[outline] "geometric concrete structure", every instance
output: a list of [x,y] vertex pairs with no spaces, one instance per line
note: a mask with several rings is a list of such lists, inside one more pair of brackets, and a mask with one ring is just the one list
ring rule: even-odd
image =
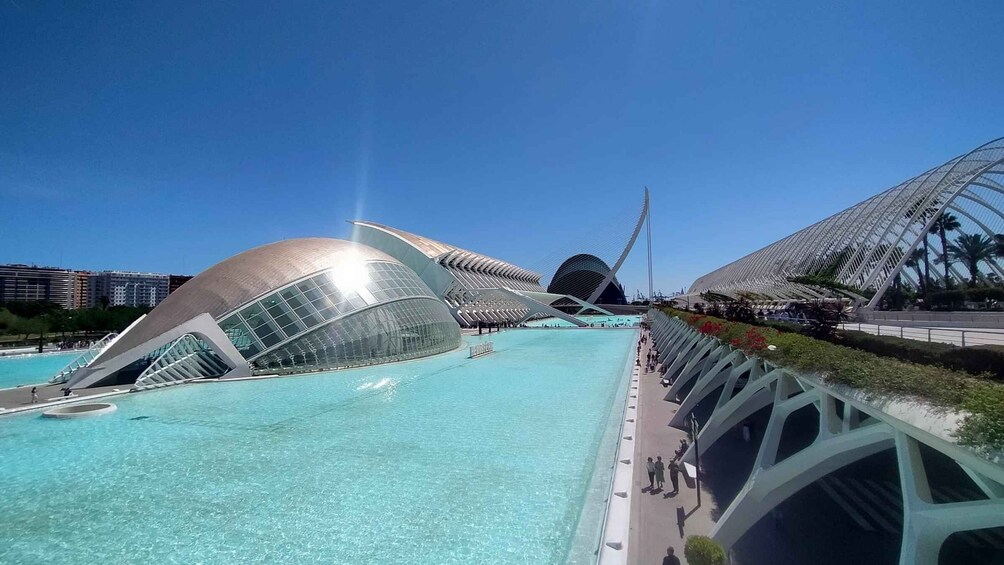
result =
[[580,326],[586,325],[581,321],[563,314],[551,306],[560,304],[578,306],[579,310],[592,309],[605,313],[582,300],[562,293],[548,293],[540,284],[540,275],[500,260],[388,226],[366,221],[351,221],[354,227],[352,239],[388,254],[413,270],[449,308],[452,315],[461,326],[470,327],[482,323],[493,324],[504,323],[515,324],[534,317],[555,316]]
[[[1004,243],[1004,138],[994,140],[703,276],[692,284],[686,296],[694,297],[705,292],[764,303],[840,297],[876,309],[889,288],[896,285],[922,290],[928,287],[964,286],[972,281],[990,283],[1004,279],[1004,263],[993,247]],[[795,278],[806,277],[827,281],[822,285]],[[861,295],[873,293],[869,299]]]
[[[652,340],[658,347],[658,361],[667,367],[666,375],[673,382],[666,397],[668,401],[682,395],[681,405],[671,424],[681,428],[700,401],[713,402],[712,412],[697,435],[702,452],[760,410],[770,407],[769,420],[748,480],[718,520],[710,535],[727,548],[735,544],[749,528],[781,502],[808,485],[849,464],[884,450],[894,450],[899,470],[903,523],[900,564],[936,565],[942,543],[952,533],[1004,527],[1004,469],[1000,453],[988,457],[956,443],[952,434],[957,429],[959,414],[942,412],[915,401],[882,399],[845,386],[827,384],[815,376],[798,374],[771,364],[694,330],[691,326],[660,311],[649,310]],[[948,457],[966,473],[982,494],[983,500],[953,500],[934,502],[925,464],[920,455],[921,444]],[[782,459],[778,451],[789,416],[805,407],[813,407],[818,418],[818,433],[808,446]],[[694,465],[695,455],[692,445],[682,459]]]
[[455,349],[460,343],[459,328],[445,305],[413,271],[386,253],[357,243],[327,238],[291,239],[252,249],[216,264],[178,288],[145,317],[138,320],[109,344],[86,367],[75,370],[67,383],[69,388],[131,383],[139,387],[168,384],[206,377],[234,378],[261,373],[298,372],[354,366],[410,359]]

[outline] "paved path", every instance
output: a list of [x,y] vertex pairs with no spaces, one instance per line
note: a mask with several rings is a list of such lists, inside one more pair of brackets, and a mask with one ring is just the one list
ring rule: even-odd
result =
[[39,404],[31,404],[31,385],[0,390],[0,415],[40,409],[79,400],[83,398],[106,395],[118,391],[125,393],[132,389],[131,385],[115,385],[76,390],[73,397],[63,397],[61,389],[65,385],[58,384],[54,385],[38,385]]
[[982,328],[957,328],[938,326],[915,326],[879,325],[863,323],[844,323],[841,328],[849,330],[856,330],[875,335],[886,335],[927,342],[934,342],[952,344],[960,346],[997,345],[1004,345],[1004,329]]
[[[713,525],[711,515],[713,507],[712,496],[702,487],[702,506],[698,507],[696,490],[688,486],[682,472],[680,478],[680,493],[673,495],[668,470],[666,474],[666,490],[649,492],[646,465],[647,458],[661,456],[667,464],[687,433],[667,425],[680,405],[664,400],[667,390],[659,382],[659,373],[646,373],[643,368],[639,381],[638,397],[637,434],[633,483],[628,565],[660,565],[670,544],[683,564],[687,564],[682,551],[687,535],[707,535]],[[688,516],[682,528],[677,522],[677,509],[681,505]],[[642,346],[641,355],[643,365],[651,341]]]

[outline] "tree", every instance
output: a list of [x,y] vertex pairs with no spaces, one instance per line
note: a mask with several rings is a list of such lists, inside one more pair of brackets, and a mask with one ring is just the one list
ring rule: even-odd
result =
[[51,301],[42,300],[40,301],[24,301],[8,302],[4,304],[5,308],[13,314],[22,318],[33,318],[55,312],[64,310],[60,305]]
[[803,333],[813,338],[825,340],[832,340],[836,334],[836,329],[845,317],[843,311],[842,303],[837,303],[817,301],[808,305],[804,312],[807,319],[807,323],[803,329]]
[[995,234],[994,238],[995,240],[995,254],[1000,257],[1004,257],[1004,234]]
[[928,239],[929,231],[923,229],[926,225],[929,219],[933,217],[938,212],[937,208],[930,206],[924,206],[924,199],[921,198],[914,202],[909,208],[905,214],[906,218],[921,223],[923,242],[924,273],[922,286],[925,297],[925,304],[928,300],[928,292],[930,285],[930,263],[929,244]]
[[942,213],[935,221],[930,231],[938,233],[941,242],[944,265],[945,284],[947,289],[951,287],[950,264],[947,255],[948,243],[947,236],[947,232],[956,230],[961,228],[961,224],[956,216],[950,213]]
[[919,288],[922,294],[925,293],[926,285],[925,287],[923,273],[921,269],[921,261],[922,263],[924,253],[922,249],[914,249],[903,266],[909,267],[914,269],[917,275]]
[[948,245],[948,254],[952,259],[963,263],[970,272],[970,286],[975,287],[979,273],[979,262],[984,261],[992,261],[997,249],[994,241],[982,234],[964,234],[957,237],[954,243]]
[[726,561],[726,553],[722,546],[707,536],[689,536],[685,544],[684,553],[687,562],[691,565],[725,565]]
[[727,303],[724,312],[724,317],[729,320],[737,322],[752,324],[756,319],[755,314],[749,302],[743,298],[739,300]]

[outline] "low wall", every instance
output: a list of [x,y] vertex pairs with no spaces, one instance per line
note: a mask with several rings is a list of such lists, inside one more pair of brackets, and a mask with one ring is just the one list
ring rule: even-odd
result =
[[858,317],[862,323],[877,323],[907,326],[945,326],[963,328],[1004,328],[1004,313],[994,312],[945,312],[923,311],[859,311]]

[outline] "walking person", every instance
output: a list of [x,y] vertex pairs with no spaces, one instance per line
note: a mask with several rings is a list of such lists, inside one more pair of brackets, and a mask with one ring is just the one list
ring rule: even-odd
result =
[[647,460],[647,469],[648,475],[650,482],[649,490],[653,490],[655,486],[655,480],[656,468],[652,458],[650,456]]
[[655,471],[657,488],[662,489],[665,483],[665,477],[664,475],[665,465],[662,460],[661,456],[657,456],[657,460],[655,463]]
[[670,479],[671,483],[673,487],[673,493],[679,493],[679,472],[680,470],[679,465],[676,460],[672,460],[669,465]]
[[679,558],[675,556],[675,549],[671,546],[667,548],[667,554],[663,560],[662,565],[681,565]]
[[31,390],[31,403],[34,404],[38,403],[38,400],[37,387],[33,386]]

